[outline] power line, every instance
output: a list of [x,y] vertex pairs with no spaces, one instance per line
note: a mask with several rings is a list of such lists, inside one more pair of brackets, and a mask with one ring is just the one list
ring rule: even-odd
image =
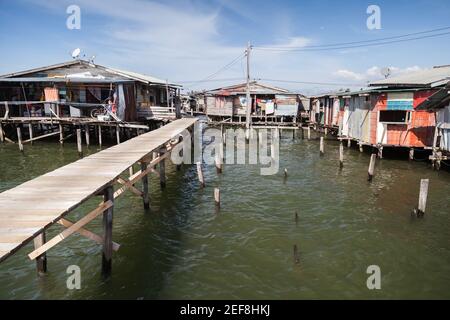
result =
[[374,39],[370,40],[365,40],[350,42],[339,43],[331,44],[319,45],[315,45],[299,47],[289,47],[289,48],[285,46],[253,46],[256,48],[275,48],[286,49],[293,48],[291,49],[299,48],[297,49],[310,48],[318,48],[329,47],[349,45],[374,42],[389,40],[397,39],[407,37],[423,34],[446,30],[450,29],[450,27],[442,27],[444,28],[439,28],[430,30],[407,34],[396,36],[381,38]]
[[231,67],[241,59],[245,57],[246,53],[241,53],[240,55],[224,66],[217,71],[205,78],[201,80],[192,82],[190,83],[196,83],[190,88],[197,86],[201,83],[206,82],[210,80],[216,76],[220,73],[230,68]]
[[352,86],[357,87],[362,86],[366,86],[366,84],[356,83],[338,83],[318,82],[301,81],[287,80],[273,79],[263,78],[259,78],[256,80],[261,80],[265,81],[276,82],[288,83],[299,84],[323,85],[330,86]]
[[406,39],[402,39],[393,41],[388,41],[373,43],[364,44],[347,46],[334,47],[324,48],[316,48],[308,47],[296,48],[294,47],[290,48],[286,47],[284,48],[258,47],[254,47],[255,50],[269,51],[302,52],[326,51],[337,50],[356,48],[376,46],[389,44],[393,44],[412,41],[424,39],[432,38],[440,36],[449,35],[450,32],[441,33],[430,35]]

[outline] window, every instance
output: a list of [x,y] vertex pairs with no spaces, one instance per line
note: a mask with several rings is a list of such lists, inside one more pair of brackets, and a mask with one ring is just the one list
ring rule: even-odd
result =
[[380,113],[379,122],[394,123],[401,123],[403,124],[408,122],[408,112],[406,111],[399,111],[395,110],[395,111],[390,110],[388,111],[380,111]]

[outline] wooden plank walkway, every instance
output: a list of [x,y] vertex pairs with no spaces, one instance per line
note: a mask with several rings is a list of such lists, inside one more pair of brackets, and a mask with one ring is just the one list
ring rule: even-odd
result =
[[120,144],[87,157],[43,175],[4,192],[0,194],[0,263],[26,244],[50,226],[54,224],[72,210],[116,181],[120,174],[136,163],[149,155],[193,125],[197,121],[194,117],[178,120],[151,132],[144,134]]

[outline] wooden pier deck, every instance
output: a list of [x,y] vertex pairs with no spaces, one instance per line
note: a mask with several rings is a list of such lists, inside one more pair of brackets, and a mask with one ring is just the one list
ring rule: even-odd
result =
[[[152,172],[157,163],[163,161],[170,153],[171,140],[178,138],[183,131],[192,127],[197,120],[192,117],[175,121],[156,130],[141,135],[125,142],[92,155],[45,174],[0,194],[0,263],[13,254],[22,247],[34,239],[35,243],[35,251],[29,254],[30,259],[40,258],[51,247],[75,231],[105,245],[105,240],[110,240],[109,246],[118,247],[106,236],[97,236],[82,228],[86,224],[94,218],[110,209],[115,198],[126,189],[138,193],[148,200],[148,192],[145,185],[147,174]],[[104,195],[104,202],[95,210],[73,224],[62,218],[68,213],[95,195]],[[67,227],[61,234],[45,243],[45,237],[41,236],[47,228],[56,223],[62,224]],[[141,171],[133,174],[128,180],[118,177],[125,171],[138,162],[141,164]],[[142,179],[144,183],[143,193],[131,184]],[[114,193],[112,186],[116,183],[120,183],[122,187]],[[160,152],[158,157],[152,158],[152,152]],[[110,194],[108,198],[105,191],[109,188]],[[37,237],[41,237],[41,242],[36,242]]]

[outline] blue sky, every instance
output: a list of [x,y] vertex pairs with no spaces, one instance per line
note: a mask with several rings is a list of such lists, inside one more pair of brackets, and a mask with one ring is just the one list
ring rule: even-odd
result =
[[[203,79],[216,71],[242,53],[247,41],[256,45],[294,47],[376,39],[450,26],[450,0],[371,0],[307,0],[250,1],[226,0],[177,0],[173,1],[119,0],[100,1],[94,0],[20,0],[14,1],[0,0],[0,40],[2,44],[0,74],[71,60],[70,52],[79,46],[88,57],[96,55],[95,63],[144,73],[172,81],[189,81]],[[391,67],[394,73],[408,72],[437,65],[450,64],[450,35],[445,36],[384,46],[314,52],[277,52],[254,50],[251,57],[251,77],[261,79],[339,83],[343,87],[358,86],[381,77],[380,68]],[[214,78],[221,80],[185,85],[196,89],[216,87],[241,81],[244,77],[244,61],[240,61]],[[74,3],[81,8],[81,30],[69,30],[66,26],[66,8]],[[368,5],[378,5],[381,9],[381,30],[369,30],[366,25]],[[263,81],[306,93],[335,89],[337,87]],[[222,81],[229,78],[238,80]]]

